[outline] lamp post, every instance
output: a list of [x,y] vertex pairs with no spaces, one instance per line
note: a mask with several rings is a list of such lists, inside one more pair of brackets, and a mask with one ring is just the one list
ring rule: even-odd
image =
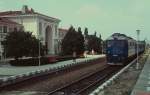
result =
[[102,51],[102,55],[103,53],[103,47],[104,49],[103,45],[103,41],[101,41]]
[[139,69],[139,65],[138,58],[139,57],[138,53],[139,49],[138,51],[139,47],[139,44],[138,46],[139,42],[139,38],[140,30],[136,30],[137,34],[137,58],[136,69]]
[[40,47],[41,49],[40,44],[40,39],[41,39],[39,34],[39,57],[38,55],[39,63],[39,67],[41,64],[40,60],[41,54]]
[[145,38],[145,52],[147,49],[147,38]]

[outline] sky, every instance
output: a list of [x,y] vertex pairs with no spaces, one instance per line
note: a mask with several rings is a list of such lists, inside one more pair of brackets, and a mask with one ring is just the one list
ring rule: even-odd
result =
[[141,30],[140,33],[140,40],[150,40],[150,36],[149,38],[150,32],[150,11],[149,13],[150,7],[150,0],[0,0],[0,11],[21,10],[23,5],[28,5],[29,8],[33,8],[36,11],[43,14],[53,17],[59,18],[61,21],[59,27],[68,29],[72,24],[75,28],[81,27],[83,32],[86,26],[89,30],[89,34],[94,34],[95,30],[97,33],[98,37],[100,33],[101,35],[104,40],[114,33],[122,33],[127,35],[136,39],[137,36],[136,31],[137,29]]

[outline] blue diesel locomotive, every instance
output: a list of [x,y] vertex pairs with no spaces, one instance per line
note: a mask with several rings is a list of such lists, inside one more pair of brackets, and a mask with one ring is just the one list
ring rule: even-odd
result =
[[[109,37],[106,41],[106,51],[107,63],[111,65],[123,65],[123,63],[127,61],[130,58],[134,58],[136,56],[137,52],[137,41],[132,38],[127,36],[123,34],[118,33],[114,33],[113,35]],[[138,51],[140,53],[144,52],[145,48],[145,43],[144,41],[140,41],[138,42],[139,46]]]

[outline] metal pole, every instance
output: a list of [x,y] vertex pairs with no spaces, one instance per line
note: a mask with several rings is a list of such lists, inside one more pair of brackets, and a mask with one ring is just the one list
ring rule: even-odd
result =
[[39,60],[39,67],[41,65],[40,58],[41,54],[40,56],[40,34],[39,36],[39,58],[38,56]]
[[136,69],[139,69],[139,65],[138,58],[139,60],[138,56],[139,57],[138,53],[139,49],[139,44],[138,46],[139,42],[139,38],[140,30],[136,30],[137,32],[137,60]]
[[103,53],[103,41],[101,42],[102,48],[102,55]]
[[145,52],[147,49],[147,38],[145,38]]

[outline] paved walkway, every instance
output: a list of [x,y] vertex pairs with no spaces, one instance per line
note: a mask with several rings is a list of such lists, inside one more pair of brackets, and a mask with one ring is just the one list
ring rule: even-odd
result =
[[[69,65],[67,64],[72,64],[73,63],[72,60],[67,61],[59,62],[52,64],[45,65],[39,66],[33,66],[19,67],[7,65],[2,64],[4,65],[0,65],[0,78],[4,78],[17,75],[22,74],[23,74],[34,71],[47,69],[52,68],[50,69],[55,68],[60,66]],[[82,62],[86,60],[94,59],[106,56],[104,55],[88,55],[87,58],[81,58],[77,59],[77,62]]]
[[146,62],[142,71],[136,84],[133,90],[131,95],[150,95],[150,54]]

